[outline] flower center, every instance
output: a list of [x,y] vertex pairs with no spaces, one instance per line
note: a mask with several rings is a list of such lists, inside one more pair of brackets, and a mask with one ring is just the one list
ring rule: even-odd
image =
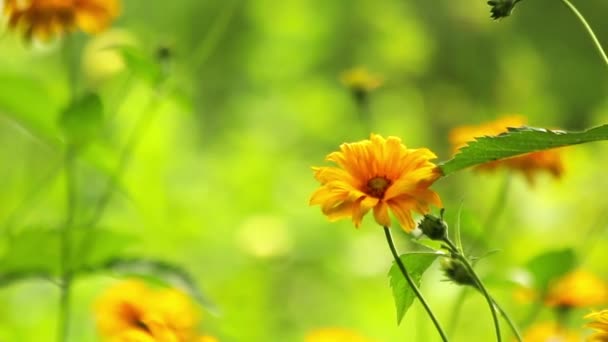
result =
[[378,198],[382,198],[386,190],[392,183],[390,180],[383,177],[374,177],[368,181],[366,186],[367,188],[367,193],[372,196]]

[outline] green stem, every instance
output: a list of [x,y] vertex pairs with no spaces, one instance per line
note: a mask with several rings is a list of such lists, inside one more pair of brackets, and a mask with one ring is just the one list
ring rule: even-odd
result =
[[496,233],[496,231],[498,224],[498,219],[505,209],[505,205],[508,197],[510,187],[510,183],[511,177],[507,174],[498,192],[491,209],[487,217],[483,226],[483,231],[475,241],[471,244],[470,251],[475,251],[481,241],[481,236],[487,241],[491,240],[492,236]]
[[475,272],[472,266],[466,257],[458,252],[458,249],[450,239],[446,237],[443,241],[445,242],[457,258],[462,261],[471,276],[475,282],[478,288],[486,299],[491,312],[495,330],[497,342],[501,342],[502,338],[500,330],[500,324],[496,312],[493,299],[488,292],[480,279]]
[[426,301],[424,297],[418,288],[409,274],[404,264],[399,257],[394,244],[389,228],[385,226],[384,230],[386,238],[388,244],[395,261],[406,280],[418,299],[422,304],[433,323],[437,331],[441,337],[442,341],[447,342],[448,340],[446,335],[430,307]]
[[601,57],[606,65],[608,66],[608,57],[606,53],[603,49],[599,41],[594,32],[584,17],[570,1],[566,0],[561,0],[564,5],[571,10],[576,17],[577,17],[584,27],[591,38]]
[[74,165],[76,151],[73,146],[68,146],[65,159],[66,195],[67,201],[66,216],[66,220],[62,228],[60,239],[60,273],[61,277],[60,286],[60,295],[58,327],[58,342],[64,342],[68,340],[70,313],[70,294],[73,276],[72,275],[70,261],[72,257],[71,244],[71,232],[76,210],[76,185]]
[[204,64],[214,50],[223,34],[226,30],[231,20],[240,1],[238,0],[232,0],[230,3],[226,4],[221,14],[216,17],[216,19],[209,30],[204,40],[192,54],[195,65],[199,67]]
[[503,318],[507,323],[518,342],[523,342],[523,339],[516,324],[510,317],[494,299],[492,297],[492,300],[496,308],[500,313]]

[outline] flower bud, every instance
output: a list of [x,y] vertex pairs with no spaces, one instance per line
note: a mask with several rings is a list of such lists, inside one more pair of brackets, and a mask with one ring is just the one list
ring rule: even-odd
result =
[[428,237],[432,240],[444,240],[447,236],[447,232],[448,226],[446,222],[441,218],[430,214],[425,214],[423,220],[418,224],[418,228]]
[[471,286],[477,288],[477,284],[461,260],[453,256],[447,258],[441,259],[440,264],[441,268],[443,272],[449,280],[457,284],[461,285],[465,285]]
[[520,0],[491,0],[486,3],[491,6],[491,18],[497,20],[509,16],[515,6]]

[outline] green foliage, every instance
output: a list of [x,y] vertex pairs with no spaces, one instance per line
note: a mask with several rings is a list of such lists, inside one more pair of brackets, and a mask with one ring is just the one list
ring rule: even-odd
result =
[[526,268],[533,276],[535,288],[542,293],[545,293],[551,281],[560,277],[572,270],[577,264],[577,259],[573,249],[567,249],[548,251],[536,256],[527,263]]
[[468,145],[460,149],[459,153],[453,158],[439,165],[444,175],[448,175],[459,170],[497,160],[537,151],[545,150],[553,148],[585,143],[604,140],[608,140],[608,125],[603,125],[580,132],[569,132],[530,127],[510,128],[508,132],[492,137],[488,136],[476,138],[476,140],[468,143]]
[[55,118],[56,114],[59,110],[59,102],[49,94],[50,90],[39,80],[27,75],[22,75],[10,73],[2,73],[0,76],[0,111],[6,114],[41,138],[48,141],[56,141],[58,132],[55,123]]
[[95,94],[90,93],[78,98],[77,97],[61,115],[59,123],[67,139],[71,144],[80,145],[89,141],[97,136],[103,122],[103,108],[100,97]]
[[[389,272],[390,282],[397,311],[397,320],[400,324],[404,316],[416,297],[414,292],[408,284],[397,264],[394,262]],[[419,287],[424,273],[431,265],[439,255],[427,253],[407,253],[400,256],[401,259],[413,280],[415,284]]]
[[[7,285],[13,282],[29,278],[52,278],[59,275],[60,256],[59,249],[62,231],[55,229],[28,229],[7,239],[6,244],[6,249],[0,257],[0,285]],[[134,242],[133,238],[126,234],[104,229],[82,229],[71,229],[71,247],[73,251],[69,269],[75,274],[94,271],[103,267],[111,260],[115,258]]]

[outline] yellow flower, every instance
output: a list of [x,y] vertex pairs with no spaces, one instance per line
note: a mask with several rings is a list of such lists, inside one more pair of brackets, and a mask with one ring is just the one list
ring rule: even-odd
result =
[[[534,175],[539,171],[543,170],[548,172],[556,178],[560,178],[564,171],[564,167],[561,157],[560,149],[551,149],[526,154],[514,157],[487,163],[480,165],[475,169],[482,170],[493,170],[499,167],[504,167],[522,172],[529,184],[534,184]],[[495,136],[507,132],[509,127],[520,127],[526,124],[525,118],[521,116],[513,115],[503,117],[491,122],[475,126],[463,126],[454,128],[450,133],[449,139],[455,153],[469,142],[474,141],[476,137],[491,136]]]
[[362,67],[358,67],[346,71],[341,74],[340,79],[343,85],[350,89],[356,93],[367,93],[377,88],[382,85],[382,80],[378,77],[372,74],[366,69]]
[[560,326],[552,322],[542,322],[534,325],[527,330],[522,336],[524,341],[529,342],[577,342],[581,341],[579,335]]
[[101,335],[110,341],[117,342],[190,342],[196,340],[195,327],[198,320],[198,316],[196,311],[188,297],[180,291],[173,289],[166,289],[153,291],[140,281],[128,280],[108,289],[98,300],[95,307],[97,326]]
[[593,329],[595,333],[589,337],[588,342],[608,342],[608,310],[601,310],[603,311],[595,312],[591,313],[585,316],[586,319],[591,319],[594,321],[587,324],[587,326]]
[[576,270],[555,281],[550,285],[548,294],[546,298],[547,305],[563,308],[586,307],[605,304],[608,298],[608,289],[606,283],[591,273],[583,270]]
[[197,340],[196,338],[196,342],[217,342],[219,341],[215,338],[211,336],[199,336]]
[[389,208],[396,217],[402,228],[408,232],[413,230],[415,225],[411,212],[415,211],[421,214],[428,214],[430,203],[441,208],[442,204],[438,195],[428,188],[441,176],[440,170],[430,160],[437,157],[427,148],[413,149],[406,148],[398,137],[390,137],[386,139],[379,135],[371,134],[370,140],[342,144],[339,151],[331,153],[327,156],[327,160],[335,163],[340,167],[317,167],[313,168],[317,180],[321,183],[321,187],[312,194],[309,205],[320,205],[322,211],[331,221],[350,217],[358,228],[363,217],[372,208],[375,219],[382,226],[390,227]]
[[372,342],[372,341],[345,329],[335,328],[324,328],[312,331],[306,335],[305,342]]
[[120,10],[118,0],[4,0],[4,11],[8,18],[8,24],[11,29],[17,29],[22,31],[28,41],[33,37],[43,40],[47,40],[56,35],[60,35],[78,29],[88,33],[96,33],[106,28],[113,19],[118,16]]

